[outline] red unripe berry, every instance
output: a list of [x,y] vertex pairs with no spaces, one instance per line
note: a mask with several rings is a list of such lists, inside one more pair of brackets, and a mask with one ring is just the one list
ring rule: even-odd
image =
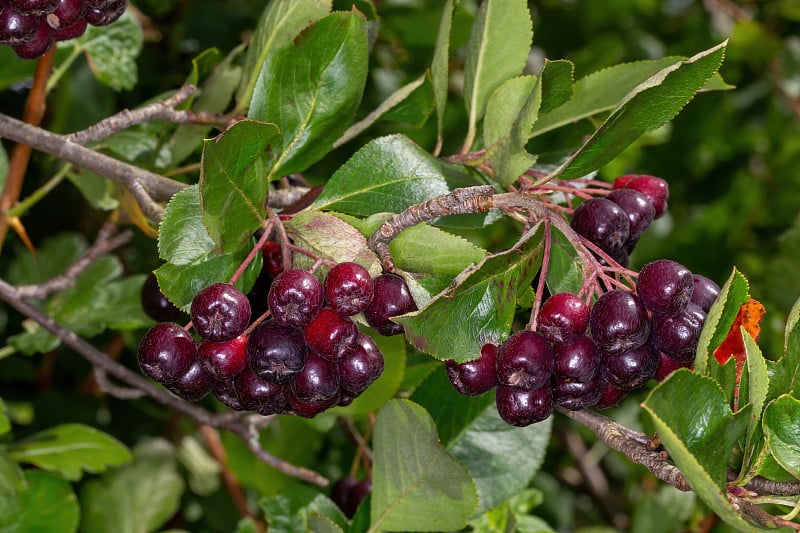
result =
[[664,179],[649,175],[637,175],[626,184],[626,188],[637,190],[649,198],[655,209],[655,219],[660,218],[666,211],[668,206],[669,190],[668,184]]
[[589,323],[590,308],[584,301],[575,294],[564,292],[555,294],[544,302],[539,315],[539,331],[550,341],[559,344],[569,343],[583,335],[587,330]]

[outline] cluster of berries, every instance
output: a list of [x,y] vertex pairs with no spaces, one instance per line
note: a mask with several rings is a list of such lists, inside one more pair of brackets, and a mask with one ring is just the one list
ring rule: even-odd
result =
[[576,208],[572,216],[571,227],[579,234],[595,245],[625,268],[628,264],[629,256],[642,234],[654,220],[660,218],[666,212],[669,194],[668,183],[660,178],[648,175],[625,175],[616,179],[613,185],[614,190],[604,197],[587,199]]
[[615,405],[629,392],[641,387],[653,378],[662,379],[678,367],[691,367],[706,314],[719,294],[719,285],[704,276],[694,275],[684,266],[670,260],[658,260],[644,266],[639,273],[635,292],[618,289],[603,293],[591,307],[574,293],[557,293],[545,301],[539,314],[537,331],[523,330],[516,332],[499,345],[485,344],[478,359],[460,364],[450,359],[444,367],[456,390],[465,395],[479,395],[496,387],[496,404],[501,417],[510,425],[525,426],[549,417],[555,405],[574,411],[591,406],[605,408]]
[[[271,246],[261,250],[265,258],[263,274],[277,273],[266,297],[269,320],[251,324],[251,300],[232,285],[224,283],[210,285],[197,293],[190,306],[191,325],[200,339],[199,344],[187,329],[172,321],[164,321],[151,328],[141,340],[137,354],[142,372],[187,401],[198,401],[211,392],[222,402],[233,409],[253,411],[265,415],[283,412],[310,418],[334,405],[347,405],[381,375],[384,367],[383,355],[371,337],[360,332],[352,317],[362,312],[367,323],[382,335],[402,334],[402,326],[389,319],[417,309],[404,280],[395,274],[384,274],[373,279],[365,268],[354,262],[339,263],[331,268],[321,284],[313,274],[301,269],[282,270]],[[166,317],[173,307],[163,298],[152,297],[155,280],[151,277],[149,291],[143,290],[143,305],[151,316]]]
[[0,0],[0,44],[9,45],[20,58],[33,59],[41,56],[53,47],[55,42],[77,38],[83,35],[88,25],[103,26],[115,21],[123,14],[127,7],[128,0]]

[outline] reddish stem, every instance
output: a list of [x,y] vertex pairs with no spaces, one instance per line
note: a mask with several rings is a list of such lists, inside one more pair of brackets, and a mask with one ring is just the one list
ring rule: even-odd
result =
[[535,331],[537,327],[539,311],[542,303],[542,294],[543,294],[549,267],[549,263],[551,252],[551,245],[552,237],[550,220],[544,219],[544,246],[542,264],[540,269],[539,278],[536,290],[535,299],[528,326],[529,331]]
[[242,263],[237,269],[228,282],[233,285],[241,276],[249,265],[260,251],[263,245],[268,239],[270,232],[272,221],[268,221],[261,236]]

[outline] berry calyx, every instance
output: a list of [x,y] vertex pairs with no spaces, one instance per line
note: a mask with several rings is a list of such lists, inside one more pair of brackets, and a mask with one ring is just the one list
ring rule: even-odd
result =
[[554,369],[554,353],[545,337],[538,333],[527,330],[522,330],[510,336],[500,345],[496,358],[496,371],[498,384],[507,387],[528,390],[538,389],[549,382]]
[[564,292],[555,294],[545,301],[540,311],[538,328],[539,332],[552,342],[559,344],[568,343],[584,334],[589,326],[589,308],[583,300],[574,294]]
[[275,321],[282,325],[302,328],[316,316],[322,306],[323,300],[323,291],[322,286],[313,274],[301,269],[291,269],[280,274],[273,283],[270,289],[268,297],[268,306]]
[[193,326],[199,335],[205,339],[215,342],[223,342],[237,337],[247,328],[251,315],[251,309],[249,301],[246,296],[232,285],[225,283],[215,283],[199,291],[191,303],[190,314]]
[[359,264],[352,262],[343,262],[332,267],[326,277],[324,285],[325,296],[328,303],[338,314],[345,316],[351,316],[363,311],[373,298],[374,291],[372,278],[367,270]]

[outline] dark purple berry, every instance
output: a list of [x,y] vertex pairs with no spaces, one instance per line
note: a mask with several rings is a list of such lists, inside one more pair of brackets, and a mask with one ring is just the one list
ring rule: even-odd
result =
[[359,481],[352,477],[348,476],[336,481],[331,487],[330,498],[348,518],[352,518],[358,506],[352,499],[352,491]]
[[355,514],[355,511],[361,503],[371,492],[372,485],[370,479],[363,479],[358,482],[351,490],[351,496],[350,498],[353,505],[355,506],[353,514]]
[[720,292],[720,288],[718,284],[712,280],[702,275],[693,274],[693,289],[691,301],[700,307],[707,314],[711,307],[718,297]]
[[261,252],[263,259],[263,264],[262,268],[267,274],[273,278],[277,277],[284,271],[283,266],[283,259],[281,247],[279,243],[272,241],[265,241],[261,248]]
[[628,217],[621,207],[611,201],[604,198],[590,198],[577,207],[573,214],[571,225],[576,232],[606,252],[622,249],[629,237],[630,231]]
[[591,336],[601,351],[607,354],[618,354],[642,346],[646,341],[650,332],[650,322],[646,308],[640,299],[632,293],[621,289],[616,289],[601,295],[595,303],[590,313],[590,320]]
[[554,372],[557,377],[562,377],[584,382],[590,381],[597,373],[602,361],[602,354],[589,336],[584,336],[568,344],[555,347],[555,363]]
[[292,380],[302,370],[307,358],[308,347],[302,334],[299,330],[284,326],[270,321],[261,324],[250,332],[247,344],[248,364],[254,373],[264,380],[277,383],[286,383]]
[[[353,398],[358,396],[368,388],[382,373],[385,365],[383,356],[373,339],[365,334],[358,334],[355,351],[347,358],[337,363],[340,379],[340,386],[342,390],[348,397]],[[341,397],[345,399],[345,394]]]
[[43,55],[52,48],[55,40],[52,28],[42,18],[36,32],[31,39],[21,44],[12,45],[12,48],[18,57],[22,59],[34,59]]
[[111,0],[104,3],[103,7],[89,7],[86,12],[85,17],[88,23],[94,26],[105,26],[119,19],[126,10],[128,2],[127,0]]
[[215,342],[223,342],[239,336],[248,326],[251,315],[251,309],[249,301],[246,296],[232,285],[225,283],[215,283],[198,292],[191,303],[190,312],[193,326],[198,334],[205,339]]
[[389,336],[403,333],[403,325],[392,321],[390,318],[418,310],[416,304],[404,279],[398,275],[389,273],[380,275],[373,280],[374,292],[373,299],[364,310],[364,316],[368,324],[382,335]]
[[655,313],[667,315],[674,315],[680,313],[690,301],[693,290],[693,277],[688,268],[672,260],[663,259],[651,262],[641,268],[636,286],[636,290],[639,297],[648,309]]
[[621,400],[627,396],[628,392],[617,388],[608,383],[603,383],[600,398],[594,406],[598,409],[607,409],[618,405]]
[[249,369],[244,369],[233,381],[237,397],[245,410],[253,411],[265,416],[273,414],[284,413],[288,406],[289,391],[286,385],[263,380]]
[[18,12],[31,15],[38,15],[52,13],[58,6],[60,0],[6,0],[6,3]]
[[636,190],[624,188],[613,191],[606,196],[607,199],[615,203],[621,207],[628,217],[630,228],[630,232],[627,242],[636,242],[645,229],[647,229],[654,219],[655,215],[655,209],[650,201],[648,197]]
[[545,301],[540,311],[538,331],[549,340],[557,344],[567,343],[581,336],[586,332],[589,322],[589,308],[583,300],[574,294],[564,292],[553,295]]
[[323,299],[323,288],[315,276],[304,270],[298,269],[291,269],[280,274],[273,283],[268,296],[268,304],[274,320],[283,325],[302,328],[314,318],[322,307]]
[[324,285],[325,297],[329,305],[339,314],[345,316],[350,316],[360,313],[365,309],[372,299],[374,291],[372,278],[367,270],[359,264],[352,262],[345,262],[338,264],[331,268],[326,277]]
[[659,353],[659,365],[655,376],[654,376],[657,381],[662,381],[677,369],[684,368],[691,368],[693,364],[693,360],[685,362],[679,362],[663,353]]
[[239,411],[245,410],[238,398],[235,388],[234,379],[226,379],[228,380],[217,381],[213,389],[212,393],[221,403],[234,410]]
[[654,218],[658,219],[666,212],[668,204],[669,190],[667,182],[660,178],[648,175],[638,175],[633,177],[626,183],[625,188],[636,190],[648,197],[655,210]]
[[658,315],[653,315],[653,321],[651,341],[656,348],[670,357],[680,362],[690,362],[694,360],[698,342],[705,320],[705,314],[696,304],[689,304],[683,312],[677,315],[670,316]]
[[499,347],[496,359],[496,370],[498,384],[508,387],[529,390],[539,389],[549,381],[554,369],[554,352],[547,340],[541,334],[527,330],[522,330],[510,336]]
[[241,335],[231,340],[218,343],[206,340],[198,345],[199,360],[204,369],[216,379],[221,380],[233,378],[247,366],[247,336]]
[[83,0],[59,0],[57,8],[46,17],[48,24],[54,29],[64,29],[73,25],[82,20],[85,13],[86,7]]
[[536,390],[524,390],[512,387],[498,386],[496,394],[496,406],[501,417],[507,424],[520,427],[527,426],[544,420],[552,414],[553,406],[552,388],[548,384]]
[[289,412],[298,416],[305,418],[312,418],[330,408],[338,405],[339,399],[339,395],[338,394],[329,399],[312,402],[304,402],[290,393],[289,403],[290,401]]
[[40,25],[41,18],[37,16],[20,14],[11,7],[7,5],[4,7],[0,8],[0,44],[15,45],[21,44],[29,41],[34,38]]
[[621,390],[631,390],[639,388],[656,375],[659,359],[657,353],[649,344],[644,345],[615,355],[610,355],[606,357],[603,369],[603,378],[614,387]]
[[53,30],[54,39],[57,41],[64,41],[77,38],[81,36],[85,33],[87,27],[87,23],[85,19],[80,19],[70,26]]
[[310,347],[321,355],[333,361],[341,360],[349,356],[355,350],[357,338],[359,333],[356,324],[348,318],[340,315],[330,308],[323,308],[311,322],[305,327],[304,334],[307,342]]
[[207,372],[204,369],[197,359],[190,367],[188,371],[176,382],[165,386],[173,393],[187,401],[192,402],[197,402],[210,393],[216,384],[216,380]]
[[339,373],[336,364],[312,353],[308,356],[303,369],[291,382],[291,391],[293,396],[302,401],[313,403],[328,400],[339,394]]
[[141,291],[140,298],[142,308],[147,315],[153,319],[160,322],[176,322],[181,319],[184,315],[174,304],[167,299],[160,289],[155,274],[151,273],[147,276]]
[[147,331],[139,344],[138,353],[138,362],[143,373],[155,381],[165,385],[175,383],[185,375],[197,358],[197,350],[194,339],[185,329],[176,323],[164,322],[154,326]]
[[553,392],[554,402],[558,405],[569,410],[579,410],[594,405],[599,401],[603,388],[602,381],[599,374],[589,381],[584,382],[565,377],[557,376],[553,378]]
[[481,354],[478,359],[462,363],[458,363],[451,359],[444,362],[446,372],[455,389],[460,393],[467,396],[475,396],[485,393],[498,385],[497,376],[495,366],[498,346],[487,342],[481,349]]

